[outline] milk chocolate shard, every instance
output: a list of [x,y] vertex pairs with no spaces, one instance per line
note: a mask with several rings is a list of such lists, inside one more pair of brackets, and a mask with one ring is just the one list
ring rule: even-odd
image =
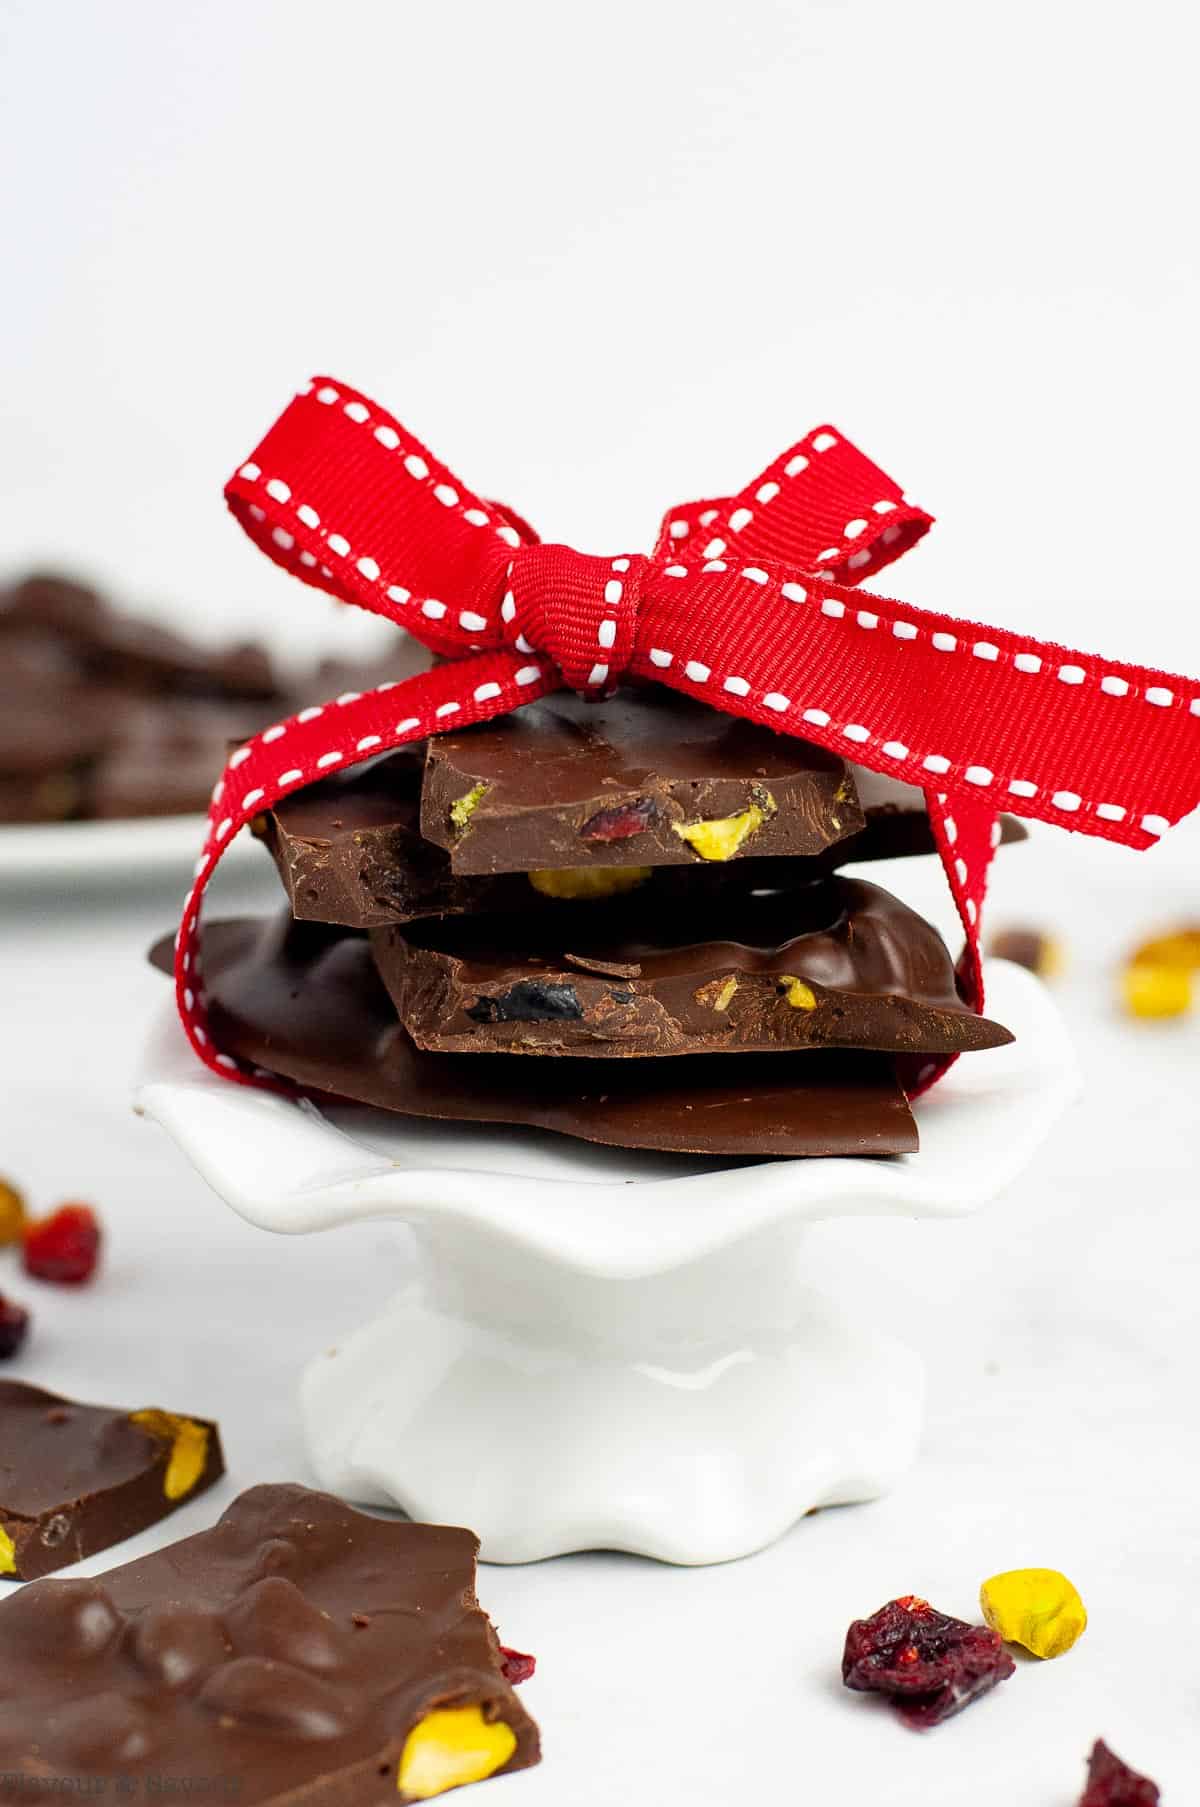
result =
[[1006,1029],[970,1012],[958,995],[951,955],[936,930],[886,891],[861,881],[830,879],[767,894],[732,884],[684,912],[635,895],[574,907],[568,915],[450,920],[374,930],[370,945],[401,1020],[419,1047],[446,1053],[497,1052],[604,1057],[833,1048],[943,1054],[998,1046],[1013,1039]]
[[455,873],[490,874],[601,866],[652,867],[770,855],[813,856],[864,826],[849,770],[840,758],[809,744],[731,717],[657,687],[643,687],[594,705],[568,694],[551,696],[491,723],[436,737],[428,745],[419,824],[424,838],[448,850]]
[[152,1406],[130,1411],[79,1403],[16,1380],[0,1382],[0,1575],[22,1581],[44,1576],[140,1532],[211,1486],[225,1472],[217,1424]]
[[[213,1037],[222,1049],[270,1069],[309,1090],[417,1117],[539,1128],[618,1148],[765,1159],[789,1156],[903,1154],[917,1150],[917,1129],[890,1059],[883,1055],[810,1051],[651,1060],[488,1060],[420,1051],[400,1024],[362,936],[283,917],[273,922],[238,921],[206,925],[202,945]],[[172,940],[167,936],[153,949],[152,961],[164,973],[172,971]]]
[[85,1776],[92,1792],[177,1795],[200,1785],[245,1807],[340,1807],[426,1800],[462,1784],[532,1765],[539,1757],[537,1729],[505,1680],[499,1642],[474,1593],[477,1540],[470,1531],[375,1519],[300,1486],[259,1486],[238,1497],[214,1527],[92,1580],[39,1582],[0,1606],[0,1801],[25,1802],[52,1777]]

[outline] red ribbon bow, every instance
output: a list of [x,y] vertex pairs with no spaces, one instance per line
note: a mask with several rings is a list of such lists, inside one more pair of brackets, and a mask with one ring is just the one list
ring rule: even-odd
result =
[[1143,849],[1200,802],[1200,684],[866,595],[852,587],[908,550],[932,523],[884,473],[832,428],[817,428],[733,497],[691,503],[666,516],[653,554],[603,558],[543,543],[512,511],[477,498],[386,411],[346,385],[318,377],[295,398],[225,489],[230,510],[274,562],[336,597],[385,616],[452,661],[405,681],[309,708],[258,735],[233,755],[214,793],[207,834],[178,937],[176,977],[180,1014],[196,1052],[214,1069],[249,1084],[268,1080],[212,1045],[197,958],[198,917],[204,888],[230,839],[254,816],[294,790],[417,738],[498,716],[565,685],[600,697],[625,677],[655,679],[724,711],[823,745],[869,768],[924,788],[939,851],[967,937],[961,982],[972,1005],[982,1008],[979,921],[1001,808]]

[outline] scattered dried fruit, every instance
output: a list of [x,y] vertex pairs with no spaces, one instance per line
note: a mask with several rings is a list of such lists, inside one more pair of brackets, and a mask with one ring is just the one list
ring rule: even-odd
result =
[[0,1296],[0,1359],[6,1359],[15,1355],[22,1345],[28,1332],[30,1320],[28,1310]]
[[519,1652],[509,1647],[501,1645],[501,1651],[504,1679],[512,1686],[519,1685],[532,1677],[536,1669],[536,1659],[531,1655]]
[[593,842],[608,843],[634,836],[643,832],[658,820],[659,812],[652,799],[642,798],[634,802],[598,811],[583,824],[579,831],[579,838]]
[[599,899],[633,890],[652,875],[649,867],[601,867],[534,870],[527,875],[532,886],[543,895],[562,900],[585,899]]
[[1192,1002],[1192,976],[1187,970],[1168,965],[1135,960],[1124,968],[1121,981],[1125,1006],[1132,1016],[1146,1021],[1177,1018],[1189,1013]]
[[907,1596],[891,1601],[870,1618],[852,1623],[847,1634],[843,1662],[843,1681],[849,1689],[882,1693],[891,1698],[898,1714],[913,1728],[924,1729],[944,1721],[1015,1672],[1015,1663],[996,1632],[941,1614],[919,1597]]
[[17,1187],[0,1177],[0,1246],[20,1242],[27,1220],[25,1202]]
[[33,1222],[25,1230],[23,1241],[23,1260],[26,1271],[34,1277],[61,1285],[79,1285],[90,1279],[98,1262],[101,1240],[100,1228],[94,1212],[84,1204],[65,1204],[47,1217]]
[[1078,1591],[1064,1575],[1052,1569],[1031,1568],[1001,1573],[984,1582],[979,1600],[986,1623],[1006,1642],[1018,1644],[1042,1659],[1052,1659],[1069,1651],[1087,1626],[1087,1614]]
[[1066,966],[1061,942],[1035,927],[1012,926],[997,933],[990,942],[989,951],[992,956],[1020,965],[1044,980],[1059,977]]
[[1156,1807],[1160,1800],[1160,1790],[1153,1782],[1129,1769],[1102,1741],[1098,1739],[1090,1755],[1087,1785],[1077,1807]]

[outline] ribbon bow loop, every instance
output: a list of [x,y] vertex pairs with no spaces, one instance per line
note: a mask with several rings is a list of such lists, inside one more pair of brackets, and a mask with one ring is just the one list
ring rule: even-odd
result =
[[[938,849],[966,936],[960,988],[975,1008],[982,1008],[981,913],[1001,808],[1144,849],[1200,801],[1200,681],[1089,655],[864,593],[855,586],[905,552],[928,530],[932,519],[833,427],[816,428],[735,495],[686,505],[666,515],[653,556],[591,557],[539,539],[512,510],[480,499],[386,410],[346,384],[319,377],[300,391],[225,490],[231,511],[273,561],[331,595],[396,621],[444,658],[418,677],[308,708],[237,749],[215,789],[206,837],[178,937],[175,994],[193,1049],[216,1071],[249,1084],[269,1083],[212,1045],[198,960],[198,917],[205,887],[230,840],[248,821],[296,789],[412,741],[496,717],[566,684],[599,699],[624,678],[658,680],[717,709],[819,744],[869,769],[923,788]],[[921,1086],[945,1069],[945,1062],[916,1075]]]

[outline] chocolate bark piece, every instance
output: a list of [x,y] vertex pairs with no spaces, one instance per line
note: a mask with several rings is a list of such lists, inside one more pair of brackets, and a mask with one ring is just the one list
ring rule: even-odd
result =
[[682,911],[674,902],[657,908],[637,892],[550,916],[453,918],[371,931],[375,960],[402,1022],[419,1047],[446,1053],[503,1052],[612,1058],[834,1047],[904,1053],[952,1053],[1001,1045],[1013,1038],[1006,1029],[971,1012],[958,995],[951,955],[935,928],[889,893],[866,882],[836,878],[768,893],[733,884]]
[[201,645],[146,618],[116,612],[95,590],[53,574],[34,574],[10,589],[0,613],[4,628],[37,628],[52,633],[73,652],[81,671],[122,687],[229,698],[266,700],[280,695],[280,687],[265,650],[254,642],[216,648]]
[[[322,780],[290,795],[251,823],[252,830],[272,854],[295,918],[363,929],[447,915],[548,913],[571,921],[577,902],[549,896],[533,886],[525,873],[456,874],[446,851],[424,839],[420,830],[420,794],[425,753],[424,745],[405,749],[352,772]],[[743,887],[753,875],[761,884],[794,883],[798,864],[820,872],[817,862],[743,860],[728,864],[648,868],[637,888],[640,898],[690,903],[700,892],[735,881]]]
[[138,1533],[210,1487],[224,1472],[218,1426],[210,1421],[151,1408],[129,1411],[79,1403],[23,1382],[0,1380],[0,1575],[23,1581],[43,1576]]
[[206,809],[214,786],[225,765],[230,744],[242,741],[265,723],[261,704],[193,698],[174,698],[170,704],[128,697],[117,715],[113,740],[91,771],[86,788],[86,810],[90,816],[103,819],[148,817],[190,813]]
[[[272,922],[236,921],[206,925],[203,935],[203,963],[214,1037],[223,1048],[311,1090],[416,1117],[533,1126],[612,1146],[720,1156],[882,1155],[914,1152],[919,1142],[915,1123],[887,1056],[835,1052],[731,1055],[639,1061],[522,1060],[434,1054],[419,1050],[400,1024],[361,935],[283,918]],[[172,971],[172,940],[166,937],[152,952],[154,965]]]
[[842,759],[821,749],[729,716],[658,687],[646,685],[595,705],[563,692],[526,706],[504,718],[430,740],[421,803],[421,832],[449,852],[455,872],[479,874],[602,866],[649,867],[769,855],[812,856],[864,826],[852,780]]
[[295,918],[365,928],[391,922],[464,911],[515,910],[543,902],[522,875],[455,876],[446,853],[422,838],[419,822],[424,745],[403,749],[367,767],[305,787],[253,821],[252,830],[272,854]]
[[369,1518],[328,1495],[295,1486],[259,1486],[239,1496],[214,1527],[92,1580],[38,1582],[0,1607],[0,1802],[24,1802],[59,1778],[86,1778],[90,1792],[184,1797],[186,1790],[255,1807],[374,1807],[426,1798],[462,1782],[527,1767],[539,1760],[538,1731],[504,1677],[499,1642],[473,1594],[478,1541],[469,1530]]
[[[368,928],[438,916],[488,912],[521,914],[547,908],[568,915],[575,901],[549,897],[520,873],[456,874],[446,851],[425,840],[420,831],[419,799],[425,751],[422,747],[402,749],[366,766],[322,780],[290,795],[252,823],[252,830],[272,854],[296,918]],[[744,857],[734,861],[647,868],[637,895],[652,904],[669,897],[689,906],[699,894],[726,886],[789,887],[846,863],[935,852],[935,846],[921,792],[895,784],[867,809],[866,826],[817,857],[792,859]],[[1024,832],[1014,818],[1002,818],[1004,839],[1024,839]]]

